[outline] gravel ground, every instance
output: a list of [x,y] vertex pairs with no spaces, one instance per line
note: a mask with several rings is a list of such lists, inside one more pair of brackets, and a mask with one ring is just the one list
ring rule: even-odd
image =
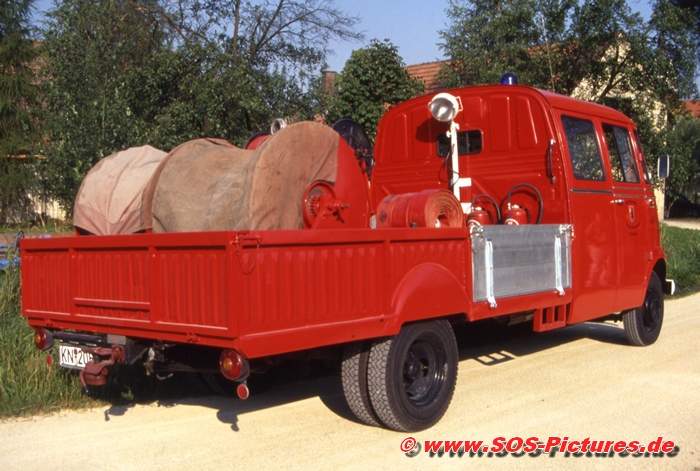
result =
[[[656,344],[644,348],[628,346],[620,323],[585,323],[541,334],[510,335],[510,340],[461,346],[459,376],[455,395],[445,417],[431,429],[409,434],[360,425],[352,418],[342,396],[339,374],[289,381],[244,401],[214,396],[123,407],[108,407],[0,422],[0,467],[3,471],[61,469],[161,470],[280,469],[514,469],[659,469],[700,470],[700,357],[696,354],[700,329],[700,294],[667,302],[664,328]],[[676,442],[680,450],[676,457],[573,457],[557,456],[521,457],[430,457],[425,451],[425,440],[483,440],[489,443],[497,437],[537,437],[544,442],[550,437],[567,437],[571,440],[638,440],[645,445],[659,437]],[[410,436],[423,444],[423,452],[408,458],[399,447]]]
[[700,219],[666,219],[662,222],[670,226],[682,228],[687,229],[691,229],[700,230]]

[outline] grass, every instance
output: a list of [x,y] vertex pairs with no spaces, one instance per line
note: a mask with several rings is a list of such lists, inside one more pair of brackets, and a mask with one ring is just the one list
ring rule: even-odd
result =
[[[47,366],[46,355],[35,348],[33,340],[33,331],[21,315],[20,303],[21,299],[20,268],[14,268],[0,271],[0,418],[33,415],[61,410],[100,406],[112,404],[148,403],[158,400],[197,395],[198,391],[188,384],[180,374],[166,381],[158,381],[152,376],[147,378],[141,366],[116,365],[107,386],[99,389],[96,396],[91,397],[82,395],[79,378],[75,371],[66,370],[57,366],[58,361],[55,351],[53,358],[54,366]],[[661,239],[666,253],[668,266],[668,277],[675,279],[678,287],[677,296],[688,295],[700,291],[700,232],[661,225]]]
[[686,296],[700,291],[700,231],[673,227],[662,224],[660,228],[662,245],[665,251],[667,259],[667,277],[675,280],[677,287],[676,296]]
[[79,383],[76,376],[62,369],[47,366],[46,355],[35,348],[33,340],[33,332],[20,312],[20,275],[19,268],[0,271],[0,417],[29,415],[54,411],[64,408],[75,408],[93,405],[90,399],[82,397]]
[[73,232],[72,220],[63,221],[49,218],[50,219],[39,219],[35,221],[22,223],[23,224],[0,224],[0,234],[16,234],[21,231],[28,234],[35,233]]
[[57,348],[53,352],[53,367],[47,364],[47,354],[35,348],[33,338],[34,331],[21,315],[20,274],[19,267],[0,271],[0,418],[24,416],[55,412],[64,409],[77,409],[97,406],[152,402],[157,399],[197,395],[182,376],[176,376],[166,381],[159,381],[152,376],[147,378],[141,365],[118,365],[114,368],[107,386],[97,389],[93,396],[83,395],[77,372],[58,367]]

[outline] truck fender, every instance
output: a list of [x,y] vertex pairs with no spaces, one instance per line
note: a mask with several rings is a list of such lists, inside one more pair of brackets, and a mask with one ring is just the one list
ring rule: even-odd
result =
[[469,304],[468,297],[461,283],[451,272],[441,265],[434,263],[425,263],[415,267],[408,272],[397,286],[392,299],[391,308],[393,322],[388,327],[391,332],[398,333],[402,325],[408,322],[465,313]]

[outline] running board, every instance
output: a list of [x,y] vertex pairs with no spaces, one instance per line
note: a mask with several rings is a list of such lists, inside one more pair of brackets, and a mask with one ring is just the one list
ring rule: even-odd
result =
[[566,326],[566,322],[570,309],[570,304],[565,304],[546,308],[542,308],[535,310],[533,322],[533,330],[536,332],[542,332],[560,328]]

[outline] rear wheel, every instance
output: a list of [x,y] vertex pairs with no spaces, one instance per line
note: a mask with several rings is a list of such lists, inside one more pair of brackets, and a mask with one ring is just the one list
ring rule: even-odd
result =
[[627,311],[623,313],[623,323],[626,335],[630,344],[638,346],[647,346],[652,344],[658,339],[662,325],[664,312],[664,303],[662,286],[659,278],[655,272],[652,271],[643,304],[638,308]]
[[379,418],[387,427],[401,431],[419,431],[434,425],[445,413],[452,398],[457,378],[458,354],[456,341],[450,324],[445,320],[418,323],[404,326],[397,336],[378,342],[371,348],[368,369],[368,383],[372,408]]
[[356,417],[362,422],[368,425],[380,426],[379,421],[371,406],[368,392],[367,371],[369,356],[371,345],[369,342],[355,342],[346,345],[344,352],[342,366],[342,382],[344,394],[348,405]]

